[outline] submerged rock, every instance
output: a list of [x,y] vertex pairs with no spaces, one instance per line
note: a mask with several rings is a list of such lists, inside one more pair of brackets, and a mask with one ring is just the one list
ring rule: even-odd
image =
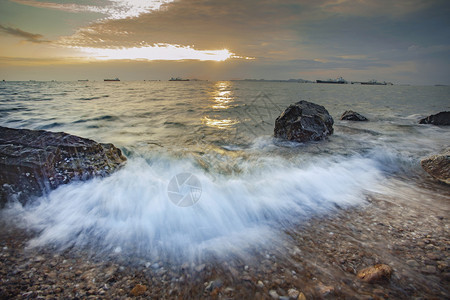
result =
[[333,134],[333,119],[328,112],[323,106],[303,100],[289,106],[276,120],[275,123],[274,136],[280,138],[292,141],[302,142],[323,140],[328,135]]
[[62,184],[68,183],[74,180],[86,180],[98,176],[105,176],[110,174],[123,164],[126,160],[121,151],[112,144],[101,144],[91,140],[61,132],[54,133],[42,130],[14,129],[0,126],[0,208],[11,198],[15,198],[23,204],[32,196],[40,196]]
[[450,147],[447,150],[440,154],[434,155],[421,160],[421,165],[424,170],[434,178],[438,180],[447,184],[450,184]]
[[344,112],[341,117],[340,120],[358,121],[368,121],[368,119],[364,116],[358,113],[351,110],[348,110]]
[[364,281],[368,283],[372,283],[389,280],[391,276],[392,272],[392,268],[389,266],[385,264],[378,264],[371,267],[366,268],[358,272],[357,277]]
[[423,124],[442,125],[450,125],[450,111],[443,111],[445,112],[440,112],[436,114],[428,116],[429,117],[424,118],[419,121],[419,124]]

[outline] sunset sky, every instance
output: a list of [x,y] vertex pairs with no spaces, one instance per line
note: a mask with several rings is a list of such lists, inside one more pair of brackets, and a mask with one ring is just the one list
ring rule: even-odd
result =
[[450,1],[411,0],[407,1],[381,0],[319,0],[315,1],[295,0],[95,0],[91,1],[51,0],[0,0],[0,80],[75,80],[80,79],[101,80],[108,77],[119,77],[123,80],[166,79],[176,76],[214,80],[253,78],[278,79],[301,78],[312,80],[334,78],[341,76],[348,80],[376,80],[412,84],[450,84]]

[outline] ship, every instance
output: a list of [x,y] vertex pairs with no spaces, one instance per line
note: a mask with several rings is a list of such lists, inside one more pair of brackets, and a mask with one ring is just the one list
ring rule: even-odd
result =
[[388,82],[382,81],[384,82],[379,82],[376,80],[372,80],[364,82],[360,82],[354,81],[356,82],[351,82],[351,84],[355,84],[368,85],[394,85],[390,82]]
[[104,81],[120,81],[120,79],[119,78],[116,78],[112,79],[104,79]]
[[386,85],[389,83],[383,82],[379,82],[375,80],[371,80],[367,82],[361,82],[361,85]]
[[173,77],[168,80],[170,81],[190,81],[190,79],[183,79],[179,77],[173,78],[175,77]]
[[338,78],[334,80],[333,79],[325,80],[316,80],[316,83],[320,83],[335,84],[347,84],[348,82],[341,77]]

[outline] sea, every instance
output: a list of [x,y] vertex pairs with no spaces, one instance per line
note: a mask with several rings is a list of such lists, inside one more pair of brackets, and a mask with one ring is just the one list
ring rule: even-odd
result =
[[[450,144],[450,131],[448,127],[417,124],[420,118],[450,109],[450,86],[376,86],[319,84],[286,82],[214,81],[182,81],[56,82],[0,82],[0,126],[64,132],[106,143],[112,143],[122,150],[127,159],[126,165],[109,177],[65,185],[24,206],[12,202],[3,212],[20,220],[19,224],[38,233],[29,243],[29,247],[51,246],[57,249],[86,249],[107,255],[157,257],[163,255],[184,260],[209,256],[242,255],[279,245],[282,252],[290,235],[309,220],[342,216],[347,210],[370,210],[370,198],[382,195],[406,209],[435,210],[448,217],[450,211],[448,187],[436,182],[421,169],[420,159],[446,149]],[[287,106],[301,100],[307,100],[324,106],[334,118],[334,133],[323,141],[306,143],[287,142],[275,139],[273,133],[275,120]],[[368,122],[341,121],[340,117],[345,110],[354,110],[368,117]]]

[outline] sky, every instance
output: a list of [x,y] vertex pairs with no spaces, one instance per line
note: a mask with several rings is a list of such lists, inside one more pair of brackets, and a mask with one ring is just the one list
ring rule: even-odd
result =
[[301,78],[310,80],[336,78],[341,76],[350,81],[365,81],[373,79],[401,84],[431,85],[436,84],[450,84],[450,0],[444,0],[236,0],[41,0],[0,0],[0,80],[75,80],[80,79],[99,80],[118,77],[122,80],[166,80],[171,77],[195,78],[213,80],[244,79],[282,79]]

